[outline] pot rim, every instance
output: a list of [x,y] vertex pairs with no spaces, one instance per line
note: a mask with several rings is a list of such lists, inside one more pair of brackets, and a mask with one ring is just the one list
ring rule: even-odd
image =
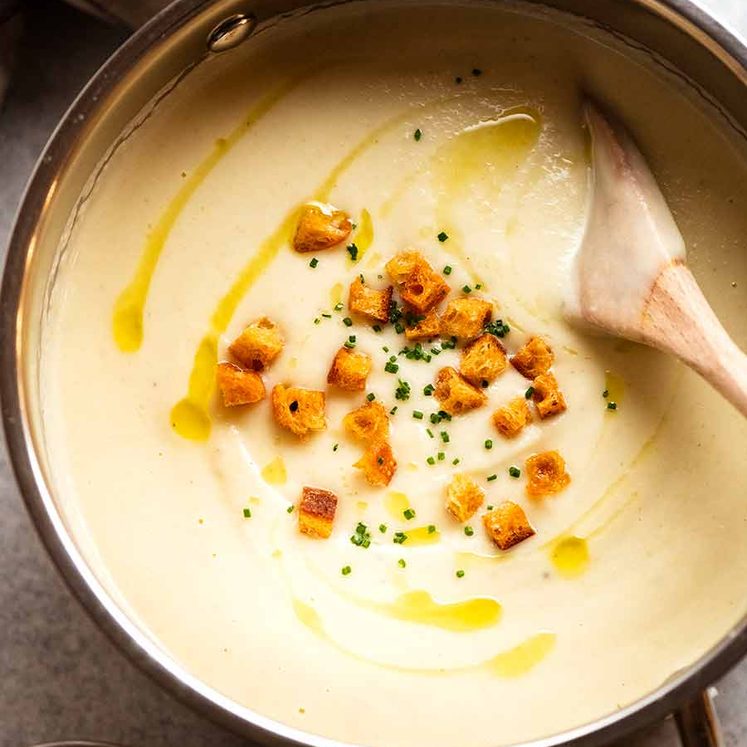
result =
[[[8,246],[0,294],[0,356],[0,399],[3,425],[10,462],[28,512],[42,542],[64,581],[95,623],[134,664],[181,701],[222,726],[276,746],[352,747],[352,745],[293,728],[243,707],[193,677],[130,620],[95,577],[68,534],[43,477],[30,433],[20,369],[19,352],[24,279],[36,232],[47,207],[47,198],[86,120],[157,43],[183,27],[211,5],[211,0],[176,0],[125,41],[88,82],[57,125],[37,163],[18,208]],[[581,726],[514,747],[543,747],[601,745],[666,717],[733,667],[747,652],[747,614],[711,650],[644,697],[622,709]],[[692,0],[633,0],[638,4],[678,26],[733,69],[747,76],[747,46]]]

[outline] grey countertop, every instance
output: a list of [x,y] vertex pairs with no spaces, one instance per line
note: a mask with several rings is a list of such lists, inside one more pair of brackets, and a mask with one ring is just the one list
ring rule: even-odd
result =
[[[64,586],[40,544],[24,510],[4,454],[0,448],[0,747],[25,747],[34,743],[59,739],[105,739],[137,747],[236,747],[247,743],[204,720],[170,698],[123,657],[89,619]],[[36,158],[60,115],[89,76],[125,36],[124,31],[106,27],[52,0],[39,0],[28,4],[15,73],[5,102],[0,107],[0,247],[4,249],[17,205]],[[747,662],[718,683],[718,705],[729,747],[747,746]],[[679,744],[672,722],[664,722],[624,742],[625,747],[674,747]],[[747,29],[747,0],[707,0],[711,5],[731,3],[735,14],[743,13]]]

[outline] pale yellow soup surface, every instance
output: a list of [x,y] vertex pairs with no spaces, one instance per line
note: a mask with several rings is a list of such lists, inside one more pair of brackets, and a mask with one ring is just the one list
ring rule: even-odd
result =
[[[588,150],[580,114],[581,88],[601,98],[627,122],[650,161],[687,241],[690,264],[735,340],[747,344],[746,165],[743,144],[682,82],[604,33],[547,17],[485,7],[379,3],[325,10],[263,30],[250,45],[201,64],[153,108],[108,160],[71,233],[44,330],[42,381],[48,451],[65,515],[95,572],[132,618],[187,671],[242,706],[305,731],[351,742],[382,745],[501,745],[555,733],[612,712],[649,692],[712,647],[743,614],[747,564],[745,422],[694,374],[650,349],[581,333],[564,322],[561,307],[587,207]],[[446,350],[429,363],[399,356],[396,376],[383,367],[406,343],[389,325],[380,334],[358,321],[349,329],[334,308],[357,273],[381,287],[385,261],[408,245],[418,248],[438,271],[450,264],[453,296],[470,284],[512,328],[503,342],[512,353],[532,334],[543,334],[556,351],[555,372],[569,404],[565,415],[529,426],[515,441],[502,439],[489,423],[493,410],[526,390],[528,382],[511,368],[487,389],[489,405],[450,422],[430,425],[437,403],[422,393],[440,366],[456,364],[459,351]],[[361,451],[343,432],[342,416],[365,400],[365,394],[328,392],[327,429],[302,443],[274,426],[268,401],[228,413],[212,393],[212,367],[246,323],[264,314],[281,325],[287,345],[264,379],[324,390],[331,357],[350,334],[375,363],[366,390],[391,409],[391,441],[399,467],[390,487],[373,489],[352,466]],[[471,537],[444,512],[444,488],[457,469],[471,475],[487,492],[486,504],[513,500],[525,509],[538,534],[505,554],[492,545],[475,515]],[[354,264],[343,247],[313,255],[296,255],[288,244],[294,210],[310,199],[323,199],[351,213],[363,256]],[[304,484],[328,489],[340,496],[333,534],[326,542],[300,536],[294,506]],[[556,497],[532,501],[525,494],[524,462],[531,453],[557,448],[567,460],[572,484]],[[172,408],[185,397],[208,406],[195,422],[172,428]],[[393,533],[433,525],[432,541],[394,544]],[[373,532],[368,550],[349,542],[359,520]],[[398,377],[411,384],[410,400],[394,399]],[[619,404],[616,413],[606,410],[605,386]],[[142,339],[137,335],[138,301],[143,300]],[[401,513],[406,500],[417,516],[408,522]]]

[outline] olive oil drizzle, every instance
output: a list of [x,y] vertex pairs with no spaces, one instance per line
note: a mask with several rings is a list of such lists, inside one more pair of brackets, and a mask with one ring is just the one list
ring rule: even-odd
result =
[[307,76],[303,76],[282,83],[263,97],[245,116],[240,123],[225,137],[217,139],[212,149],[186,178],[179,189],[163,211],[152,229],[148,233],[137,267],[132,277],[115,301],[112,319],[112,330],[115,343],[122,352],[136,352],[141,346],[143,338],[143,315],[152,279],[163,250],[171,232],[189,201],[215,168],[230,151],[252,128],[262,118],[283,98]]
[[410,674],[430,676],[440,676],[465,673],[475,671],[486,671],[495,676],[506,678],[516,678],[527,674],[544,660],[554,649],[557,638],[555,634],[544,631],[531,636],[512,648],[499,652],[487,660],[472,665],[432,668],[422,667],[411,667],[386,663],[354,652],[339,643],[326,631],[322,618],[314,607],[294,597],[293,609],[299,621],[314,634],[344,654],[358,660],[389,670]]

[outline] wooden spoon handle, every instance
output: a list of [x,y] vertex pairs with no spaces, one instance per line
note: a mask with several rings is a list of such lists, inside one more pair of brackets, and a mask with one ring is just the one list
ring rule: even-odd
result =
[[642,323],[643,342],[674,354],[695,370],[710,383],[743,414],[747,417],[747,357],[732,340],[721,324],[705,298],[693,275],[684,264],[674,263],[662,270],[654,285],[644,308]]

